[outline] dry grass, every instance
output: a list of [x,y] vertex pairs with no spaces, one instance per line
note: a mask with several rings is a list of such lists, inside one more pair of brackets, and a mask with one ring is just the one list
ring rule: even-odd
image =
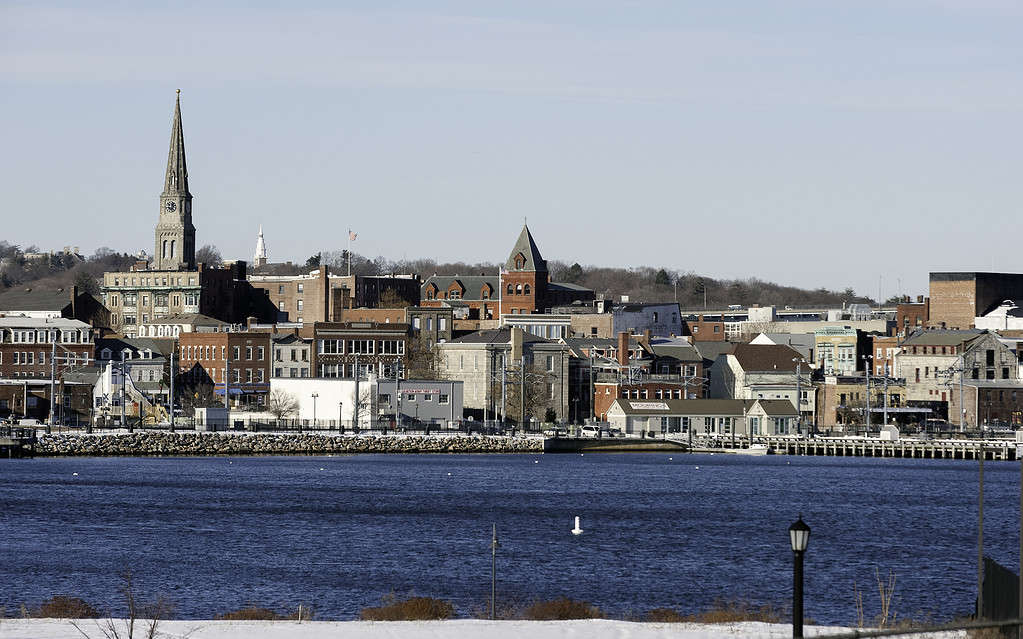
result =
[[360,619],[370,621],[398,621],[421,620],[437,620],[448,619],[454,616],[454,606],[449,602],[429,597],[410,597],[399,601],[394,594],[383,597],[383,605],[376,607],[368,607],[361,610]]
[[668,623],[677,623],[687,621],[687,618],[675,610],[670,608],[655,608],[648,612],[644,620],[649,622]]
[[238,621],[270,621],[283,619],[284,617],[272,609],[251,605],[243,608],[216,616],[215,619],[219,620]]
[[27,616],[45,618],[80,619],[99,618],[100,614],[96,609],[80,598],[64,596],[55,596],[40,604],[39,607],[27,611]]
[[534,602],[522,611],[522,618],[529,620],[561,620],[580,619],[603,618],[604,614],[597,608],[588,603],[571,599],[564,596],[553,600]]
[[783,618],[783,614],[768,604],[755,609],[747,602],[727,600],[717,602],[709,609],[688,616],[683,620],[701,623],[722,623],[746,621],[756,621],[770,623],[780,623]]

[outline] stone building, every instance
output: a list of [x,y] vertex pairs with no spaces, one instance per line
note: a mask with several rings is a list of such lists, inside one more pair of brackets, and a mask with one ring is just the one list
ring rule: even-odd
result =
[[[518,328],[504,327],[469,334],[438,345],[441,374],[446,379],[463,381],[464,385],[464,404],[467,413],[478,419],[493,419],[505,412],[508,421],[522,425],[522,407],[525,406],[525,421],[529,424],[531,419],[543,422],[548,408],[554,411],[557,420],[568,419],[571,382],[569,372],[570,349],[567,345],[527,334]],[[502,379],[504,389],[502,402]]]
[[181,119],[180,96],[176,99],[164,189],[159,198],[160,204],[159,217],[155,231],[155,249],[152,262],[141,260],[127,272],[105,272],[101,288],[104,306],[110,310],[110,327],[130,337],[139,336],[139,326],[164,316],[185,313],[198,313],[231,323],[241,323],[251,316],[264,321],[275,321],[276,314],[265,295],[253,289],[246,281],[246,263],[238,261],[229,268],[216,268],[195,262],[195,230],[192,220],[192,195],[189,190]]

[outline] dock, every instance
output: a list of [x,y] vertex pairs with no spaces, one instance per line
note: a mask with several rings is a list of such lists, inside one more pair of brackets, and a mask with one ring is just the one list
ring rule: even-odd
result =
[[[752,443],[767,444],[770,454],[813,456],[862,457],[977,460],[983,452],[984,459],[994,461],[1014,461],[1020,459],[1018,445],[1014,440],[1000,439],[922,439],[902,438],[893,440],[859,437],[831,437],[755,436]],[[722,438],[718,439],[694,438],[692,452],[729,452],[749,446],[748,438],[738,437],[734,440]]]
[[33,457],[35,453],[36,437],[36,433],[34,428],[23,428],[7,426],[0,426],[0,458],[29,457]]
[[568,453],[605,452],[610,453],[633,452],[686,452],[690,449],[687,444],[681,441],[670,439],[640,438],[589,438],[556,437],[544,439],[544,453]]

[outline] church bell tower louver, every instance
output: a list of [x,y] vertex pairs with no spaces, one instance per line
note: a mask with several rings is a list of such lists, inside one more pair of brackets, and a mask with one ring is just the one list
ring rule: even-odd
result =
[[195,229],[192,223],[191,208],[192,196],[188,188],[188,178],[180,109],[180,88],[177,93],[173,118],[172,131],[163,191],[160,196],[160,207],[159,220],[156,227],[153,267],[157,270],[178,270],[195,268]]

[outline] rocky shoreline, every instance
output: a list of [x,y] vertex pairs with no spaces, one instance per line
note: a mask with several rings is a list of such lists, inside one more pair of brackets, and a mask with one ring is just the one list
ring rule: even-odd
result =
[[542,453],[544,439],[523,437],[448,435],[419,436],[327,435],[303,433],[264,433],[254,434],[238,433],[149,431],[145,432],[90,435],[76,434],[57,434],[41,436],[35,446],[35,456],[175,456],[242,455],[329,454],[367,454],[385,453],[404,454],[427,453]]

